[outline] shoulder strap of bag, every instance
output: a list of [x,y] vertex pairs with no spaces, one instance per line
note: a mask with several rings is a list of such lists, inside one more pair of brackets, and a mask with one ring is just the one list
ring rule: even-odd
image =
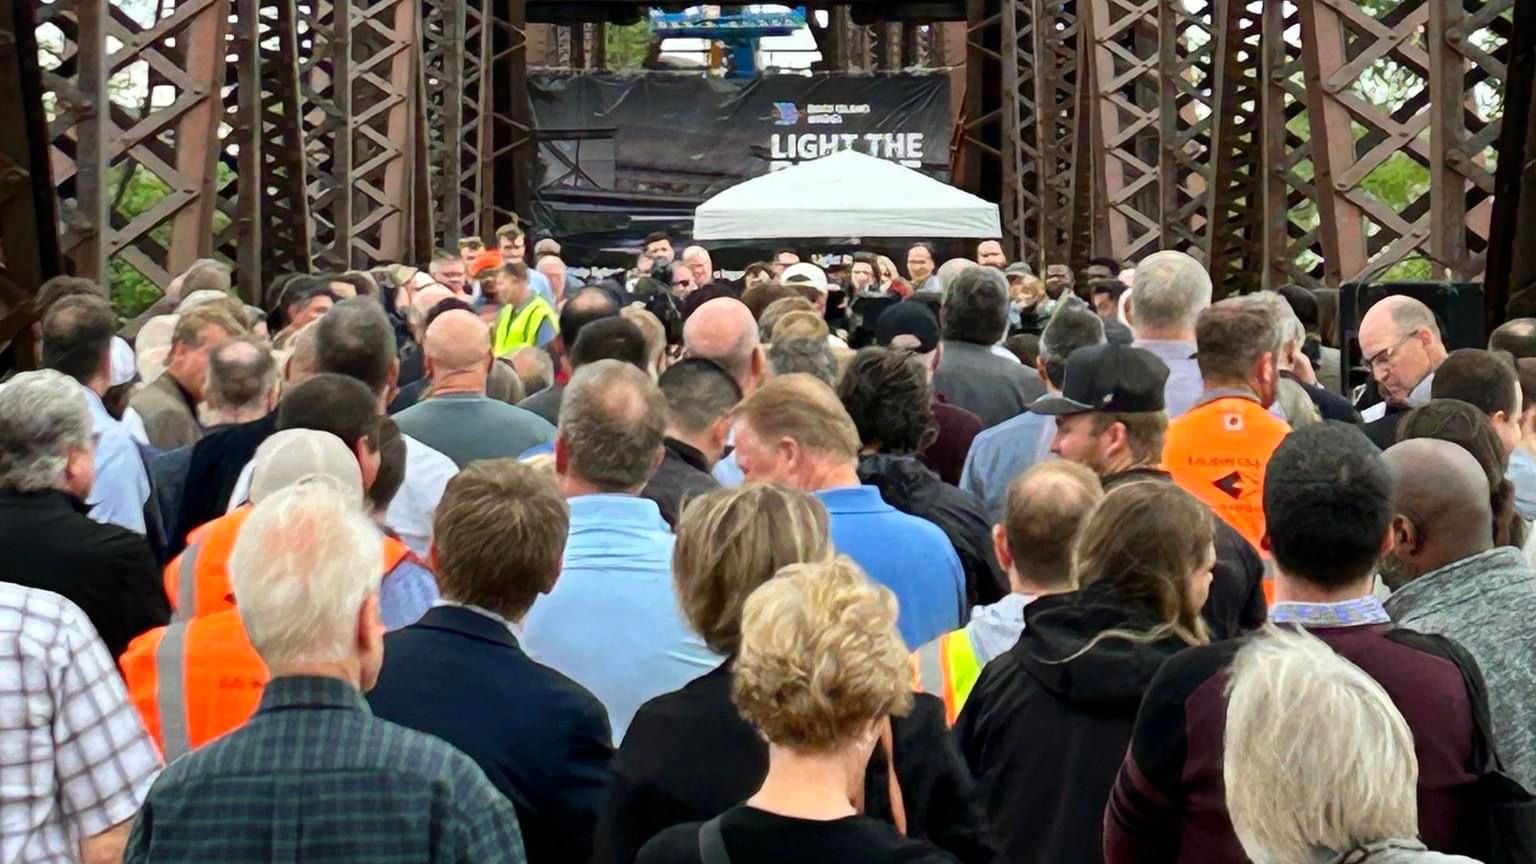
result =
[[702,823],[699,830],[699,850],[702,864],[732,864],[724,843],[721,828],[721,815]]

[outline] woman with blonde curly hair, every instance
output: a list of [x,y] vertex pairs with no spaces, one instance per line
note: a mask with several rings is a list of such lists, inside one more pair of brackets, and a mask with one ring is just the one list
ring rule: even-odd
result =
[[[711,819],[745,800],[763,785],[770,765],[770,746],[732,702],[732,676],[743,653],[743,611],[754,591],[794,565],[823,565],[832,558],[827,512],[814,496],[768,484],[713,491],[690,502],[679,521],[673,568],[681,612],[710,648],[729,658],[722,666],[672,693],[653,699],[640,708],[613,762],[613,790],[595,837],[596,864],[632,864],[644,843],[672,826]],[[908,835],[929,840],[969,862],[992,861],[992,854],[981,834],[981,816],[970,801],[971,782],[948,736],[940,700],[920,694],[909,715],[893,723],[894,771],[883,746],[857,766],[864,779],[861,812],[891,825],[905,824]]]
[[857,802],[864,794],[866,768],[878,742],[890,739],[889,718],[909,713],[914,699],[908,685],[904,644],[896,628],[897,604],[892,592],[869,581],[851,559],[840,557],[830,562],[788,566],[748,597],[742,612],[739,650],[734,661],[731,696],[740,713],[768,741],[768,770],[759,788],[746,801],[709,820],[670,827],[646,844],[636,859],[643,864],[721,864],[728,861],[857,864],[880,862],[954,862],[948,854],[902,836],[888,825],[860,814]]

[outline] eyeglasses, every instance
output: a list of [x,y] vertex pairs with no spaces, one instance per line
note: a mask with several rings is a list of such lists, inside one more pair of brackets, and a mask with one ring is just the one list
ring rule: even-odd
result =
[[1417,330],[1409,333],[1400,340],[1369,358],[1366,365],[1373,371],[1383,367],[1391,362],[1397,350],[1417,336]]

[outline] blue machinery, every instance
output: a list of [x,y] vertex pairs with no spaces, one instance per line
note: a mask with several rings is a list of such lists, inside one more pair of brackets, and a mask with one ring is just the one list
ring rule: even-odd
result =
[[804,6],[795,6],[783,11],[757,11],[760,6],[740,6],[731,11],[719,6],[695,6],[681,12],[669,13],[653,7],[648,16],[657,38],[699,38],[723,43],[728,57],[727,77],[748,78],[757,74],[757,45],[762,37],[791,35],[806,25],[806,11]]

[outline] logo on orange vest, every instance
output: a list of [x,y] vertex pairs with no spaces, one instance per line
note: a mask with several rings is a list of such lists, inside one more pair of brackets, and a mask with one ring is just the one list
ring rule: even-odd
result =
[[1223,414],[1223,425],[1226,432],[1239,432],[1243,430],[1244,426],[1244,419],[1241,414],[1233,413]]
[[1240,472],[1234,471],[1212,481],[1212,485],[1235,500],[1242,497],[1246,488],[1243,476]]

